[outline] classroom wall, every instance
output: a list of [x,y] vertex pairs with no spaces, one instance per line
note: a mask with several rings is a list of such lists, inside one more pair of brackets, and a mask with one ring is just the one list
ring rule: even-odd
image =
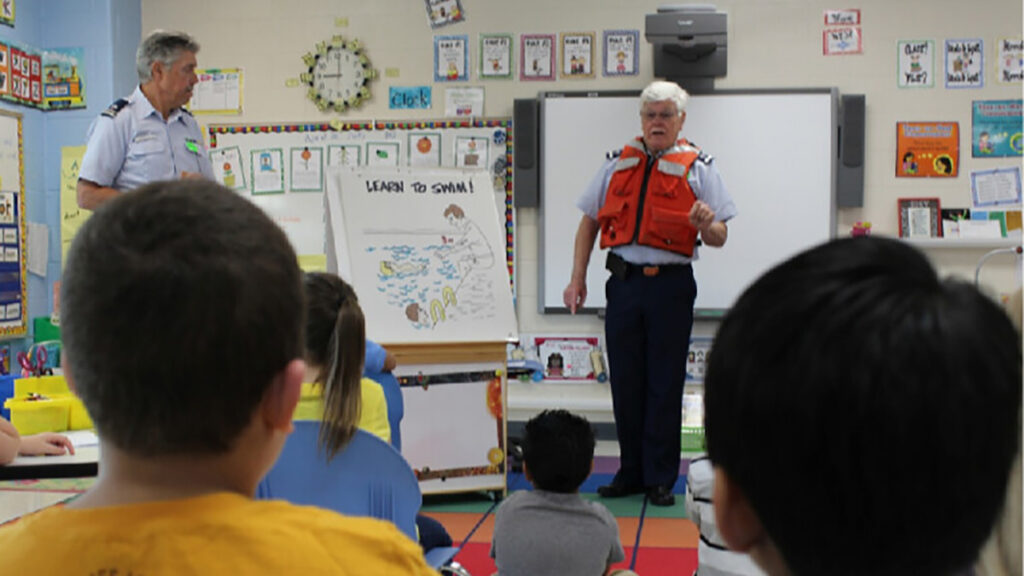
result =
[[[468,34],[472,48],[470,82],[449,85],[486,87],[485,113],[489,116],[511,116],[513,99],[531,97],[544,90],[636,90],[652,80],[652,49],[643,39],[644,16],[663,3],[655,0],[563,0],[559,2],[536,0],[497,1],[463,0],[466,21],[436,30],[429,28],[422,0],[377,0],[370,2],[331,0],[178,0],[142,0],[142,30],[177,27],[196,35],[203,47],[199,55],[200,67],[242,67],[245,71],[243,116],[202,116],[202,123],[325,120],[340,116],[321,113],[306,98],[304,88],[285,86],[303,70],[301,56],[335,34],[358,38],[381,77],[373,83],[373,99],[362,108],[342,116],[346,119],[440,118],[444,112],[444,83],[433,83],[433,35]],[[1002,37],[1021,37],[1022,6],[1019,0],[989,0],[983,4],[949,0],[858,0],[838,2],[819,0],[719,0],[716,7],[729,14],[729,74],[715,85],[724,89],[838,86],[841,93],[867,94],[867,134],[864,208],[840,211],[836,234],[845,235],[856,220],[871,220],[877,233],[896,234],[896,198],[906,196],[939,196],[946,205],[969,205],[969,172],[1013,163],[970,158],[971,100],[1020,98],[1021,85],[998,85],[992,76],[993,43]],[[632,77],[604,78],[542,82],[511,80],[478,80],[478,33],[511,33],[515,35],[515,59],[518,63],[519,34],[594,31],[599,40],[604,29],[640,29],[640,75]],[[932,89],[900,90],[896,82],[896,53],[898,40],[934,39],[938,51],[936,70],[941,70],[941,48],[944,38],[984,38],[987,84],[980,90],[946,90],[939,81]],[[895,122],[915,120],[959,120],[961,132],[960,177],[939,181],[895,178]],[[535,209],[517,210],[518,312],[521,332],[600,332],[603,327],[597,318],[537,314],[537,213]],[[864,47],[862,55],[822,56],[823,10],[861,8]],[[387,87],[433,85],[433,110],[388,110]],[[993,292],[1009,292],[1020,282],[1011,258],[996,259],[985,267],[984,282]],[[982,251],[931,252],[944,272],[971,278]],[[735,224],[742,227],[742,206]],[[785,150],[774,151],[784,163]],[[564,216],[572,223],[579,217],[574,214]],[[697,326],[697,334],[714,328]]]

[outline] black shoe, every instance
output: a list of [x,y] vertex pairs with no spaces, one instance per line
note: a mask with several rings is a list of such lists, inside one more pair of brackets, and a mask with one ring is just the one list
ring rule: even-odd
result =
[[646,490],[647,499],[653,506],[673,506],[675,503],[675,497],[670,487],[662,486],[653,486]]
[[618,498],[634,494],[638,494],[644,491],[638,487],[633,487],[614,481],[610,484],[598,487],[597,491],[599,496],[603,498]]

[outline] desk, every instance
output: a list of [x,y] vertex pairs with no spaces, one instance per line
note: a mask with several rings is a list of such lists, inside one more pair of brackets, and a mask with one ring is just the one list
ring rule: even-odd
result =
[[99,445],[77,447],[75,455],[45,456],[19,456],[11,463],[5,466],[0,466],[0,480],[11,480],[53,478],[86,477],[98,475]]

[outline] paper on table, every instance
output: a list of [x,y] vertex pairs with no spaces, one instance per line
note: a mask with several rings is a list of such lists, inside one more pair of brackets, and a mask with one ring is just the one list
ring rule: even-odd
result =
[[1001,224],[996,220],[961,220],[959,224],[960,238],[967,238],[990,239],[1002,238]]
[[63,433],[71,442],[74,447],[78,448],[90,446],[96,446],[99,442],[97,434],[91,430],[77,430]]

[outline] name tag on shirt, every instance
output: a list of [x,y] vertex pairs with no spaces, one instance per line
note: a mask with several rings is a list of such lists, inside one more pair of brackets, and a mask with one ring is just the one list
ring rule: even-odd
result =
[[196,155],[199,155],[201,151],[200,147],[196,140],[189,138],[185,138],[185,148],[189,151]]

